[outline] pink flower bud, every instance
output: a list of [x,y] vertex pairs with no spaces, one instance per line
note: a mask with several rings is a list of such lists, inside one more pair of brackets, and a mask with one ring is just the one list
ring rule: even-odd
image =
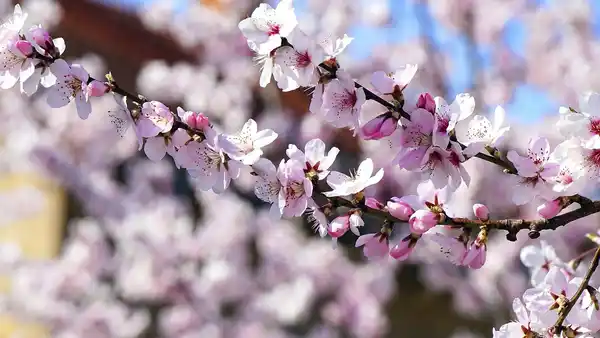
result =
[[381,258],[387,256],[389,252],[389,246],[388,237],[386,233],[378,232],[380,233],[362,235],[356,240],[355,247],[363,246],[363,254],[368,258]]
[[402,261],[406,260],[409,257],[413,250],[417,241],[418,237],[415,238],[411,235],[409,235],[400,242],[392,247],[389,253],[391,257],[397,260]]
[[385,206],[375,198],[370,197],[365,199],[365,205],[369,207],[370,208],[378,210],[383,210]]
[[387,114],[383,114],[371,120],[364,125],[361,129],[361,134],[365,140],[376,140],[391,135],[396,129],[398,124],[396,119],[392,117]]
[[411,206],[407,203],[396,197],[392,197],[391,200],[387,202],[387,207],[390,214],[395,217],[403,221],[408,221],[411,216],[414,212]]
[[15,48],[26,57],[32,56],[33,52],[33,47],[30,42],[29,42],[25,40],[20,40],[16,42],[15,43]]
[[88,96],[97,97],[98,97],[102,96],[108,92],[110,88],[109,87],[106,83],[95,80],[94,80],[88,84],[87,85],[87,92]]
[[183,119],[185,123],[194,129],[201,130],[209,126],[210,124],[209,120],[208,119],[204,114],[190,111],[191,112],[186,112]]
[[436,105],[434,99],[430,93],[425,93],[420,95],[417,101],[417,108],[425,109],[426,110],[432,113],[432,114],[435,113],[435,109]]
[[554,200],[545,202],[544,204],[540,205],[537,209],[538,214],[542,217],[546,219],[548,219],[554,217],[558,215],[562,209],[559,198]]
[[479,269],[485,264],[486,258],[486,245],[477,241],[475,241],[471,246],[462,261],[462,264],[467,266],[473,269]]
[[438,215],[429,210],[425,209],[420,209],[411,215],[409,219],[409,224],[411,232],[415,234],[420,235],[426,232],[430,229],[437,225],[438,219]]
[[30,30],[30,35],[32,40],[38,45],[44,49],[48,51],[54,50],[55,46],[53,40],[48,31],[40,27],[35,27]]
[[350,220],[348,215],[344,216],[337,217],[328,225],[327,230],[328,234],[333,238],[338,238],[342,236],[349,230],[350,226]]
[[485,205],[481,204],[474,204],[473,207],[473,211],[476,217],[481,220],[483,221],[487,221],[489,218],[489,210]]

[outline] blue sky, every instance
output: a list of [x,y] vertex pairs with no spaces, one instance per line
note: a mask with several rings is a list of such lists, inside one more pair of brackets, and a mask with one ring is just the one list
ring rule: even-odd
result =
[[[412,0],[387,0],[391,2],[394,23],[387,28],[374,28],[366,26],[356,26],[348,34],[356,38],[350,46],[350,51],[356,58],[368,58],[374,46],[388,41],[393,42],[401,42],[413,39],[420,34],[418,21],[419,15],[427,12],[423,6]],[[442,49],[452,58],[453,70],[447,76],[452,96],[469,88],[471,77],[467,54],[467,42],[464,36],[457,35],[444,28],[439,22],[429,17],[431,24],[429,31],[441,50]],[[540,88],[525,84],[517,87],[513,97],[513,101],[507,104],[505,108],[511,119],[525,123],[535,122],[543,115],[556,113],[560,102],[553,101],[551,97]],[[503,38],[514,53],[521,56],[527,32],[521,21],[512,20],[507,23]],[[159,0],[99,0],[109,3],[114,3],[126,6],[138,6]],[[488,46],[480,46],[479,54],[484,67],[491,63],[492,49]],[[594,18],[600,18],[600,1],[588,0],[592,3],[593,14]],[[305,9],[305,0],[295,0],[295,6],[300,17]],[[534,0],[541,5],[546,5],[554,1],[568,1],[566,0]],[[600,20],[595,20],[594,31],[600,36]],[[188,2],[193,0],[178,0],[183,10]]]

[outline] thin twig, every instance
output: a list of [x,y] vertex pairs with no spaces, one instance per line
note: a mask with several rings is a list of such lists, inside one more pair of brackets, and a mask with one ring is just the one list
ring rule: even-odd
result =
[[566,306],[559,312],[559,316],[554,326],[554,334],[560,335],[563,328],[563,324],[566,318],[569,313],[573,308],[577,302],[579,298],[587,288],[593,274],[596,270],[599,264],[600,258],[600,245],[596,250],[596,251],[592,260],[585,276],[582,282],[576,292],[569,300]]

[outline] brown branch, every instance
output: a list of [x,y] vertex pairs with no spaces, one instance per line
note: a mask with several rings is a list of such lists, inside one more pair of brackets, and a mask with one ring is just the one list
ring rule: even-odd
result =
[[563,325],[564,321],[569,313],[573,308],[577,302],[580,296],[581,296],[588,286],[592,276],[596,270],[599,264],[600,258],[600,246],[596,250],[586,274],[582,282],[576,292],[569,300],[565,307],[559,312],[559,316],[553,328],[554,330],[554,334],[560,335],[560,334],[563,329]]

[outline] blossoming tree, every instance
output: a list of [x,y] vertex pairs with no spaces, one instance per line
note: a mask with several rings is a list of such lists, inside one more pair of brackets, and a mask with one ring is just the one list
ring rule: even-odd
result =
[[[80,196],[93,219],[78,220],[58,261],[36,262],[6,254],[1,266],[13,275],[13,290],[2,300],[6,311],[46,324],[57,337],[133,337],[157,334],[172,337],[291,336],[283,327],[298,325],[317,295],[334,298],[324,315],[332,325],[319,325],[297,335],[316,337],[350,334],[372,338],[383,334],[385,324],[377,316],[390,290],[372,290],[376,284],[389,285],[393,275],[380,264],[356,265],[320,241],[303,241],[289,222],[306,215],[318,234],[336,243],[351,233],[358,237],[353,241],[367,259],[390,265],[421,255],[435,255],[462,269],[478,270],[490,264],[488,256],[499,249],[491,238],[503,233],[506,242],[515,242],[523,232],[532,240],[600,211],[600,202],[593,199],[590,188],[597,183],[600,172],[599,112],[600,94],[589,92],[582,94],[577,107],[561,107],[555,129],[562,139],[556,143],[541,135],[532,135],[524,151],[506,140],[511,131],[501,106],[496,107],[492,119],[480,114],[474,96],[462,92],[449,101],[422,89],[415,80],[420,68],[415,64],[374,71],[365,81],[357,81],[340,60],[353,39],[347,35],[318,39],[302,31],[291,0],[282,0],[274,6],[262,2],[236,25],[261,67],[258,82],[262,88],[273,83],[284,92],[308,88],[311,114],[332,128],[349,130],[354,137],[377,146],[388,162],[365,158],[350,175],[336,170],[341,151],[319,138],[309,138],[301,145],[289,144],[282,157],[274,161],[264,156],[281,138],[274,129],[260,127],[258,121],[250,117],[236,133],[228,131],[226,117],[219,124],[206,113],[170,106],[122,88],[112,73],[96,79],[81,65],[61,58],[67,44],[40,26],[26,27],[27,14],[18,6],[1,27],[1,87],[6,90],[19,84],[21,93],[30,96],[45,88],[43,103],[51,108],[75,110],[78,117],[94,123],[94,116],[105,113],[120,136],[135,135],[137,147],[155,166],[135,165],[130,178],[139,182],[123,190],[104,171],[93,169],[94,159],[88,159],[89,165],[73,165],[68,156],[41,146],[31,152]],[[600,260],[599,236],[592,233],[587,236],[597,246],[566,264],[544,240],[521,249],[519,258],[530,271],[530,288],[512,302],[516,320],[491,331],[494,337],[592,337],[600,328],[597,281],[593,277]],[[528,218],[507,218],[482,203],[472,203],[467,211],[459,206],[465,192],[475,188],[469,163],[483,161],[500,169],[503,182],[508,182],[512,205],[535,205],[538,215]],[[162,168],[168,156],[179,170],[186,170],[200,200],[208,204],[202,227],[196,230],[186,205],[146,182],[159,181],[151,168]],[[409,173],[417,183],[411,191],[384,199],[371,192],[395,172]],[[221,199],[250,180],[255,197],[264,202],[267,211],[256,214],[234,197]],[[264,261],[256,268],[251,254],[234,249],[254,245]],[[300,252],[290,264],[287,250]],[[333,268],[327,279],[314,276]],[[248,228],[237,225],[254,217]]]

